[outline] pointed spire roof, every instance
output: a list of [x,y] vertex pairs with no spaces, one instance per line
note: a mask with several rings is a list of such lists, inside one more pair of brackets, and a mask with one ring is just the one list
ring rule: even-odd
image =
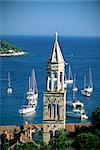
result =
[[50,57],[50,59],[49,59],[51,63],[64,63],[64,59],[62,54],[60,48],[58,41],[58,34],[56,31],[55,35],[55,39],[52,51]]

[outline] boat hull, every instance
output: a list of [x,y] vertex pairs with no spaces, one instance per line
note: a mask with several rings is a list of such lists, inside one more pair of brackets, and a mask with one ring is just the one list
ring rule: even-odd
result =
[[34,107],[27,107],[26,105],[26,108],[23,108],[18,111],[18,113],[23,115],[29,113],[33,113],[34,112],[35,113],[36,112],[36,108]]
[[7,91],[7,93],[11,94],[12,92],[12,88],[8,88]]
[[73,80],[65,80],[65,84],[73,84]]
[[86,88],[85,87],[85,91],[92,93],[93,92],[93,88],[88,88],[90,87]]
[[77,92],[78,90],[77,86],[76,88],[75,86],[72,90],[73,92]]
[[85,96],[90,97],[91,95],[91,93],[85,90],[81,90],[81,94]]
[[89,117],[85,114],[82,114],[79,112],[67,111],[66,115],[69,117],[78,118],[82,120],[87,120],[88,118]]

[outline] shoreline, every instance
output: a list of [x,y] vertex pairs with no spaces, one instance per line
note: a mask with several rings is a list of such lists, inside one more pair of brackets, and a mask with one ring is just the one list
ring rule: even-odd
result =
[[0,54],[0,57],[5,57],[8,56],[6,57],[11,56],[21,56],[26,54],[26,52],[22,52],[24,51],[20,52],[16,52],[7,54]]

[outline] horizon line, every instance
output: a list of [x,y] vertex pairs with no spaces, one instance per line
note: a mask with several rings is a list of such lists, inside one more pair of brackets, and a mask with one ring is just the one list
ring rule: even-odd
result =
[[[54,34],[33,34],[35,35],[29,34],[2,34],[4,35],[0,35],[0,37],[5,36],[39,36],[37,37],[41,36],[45,36],[48,37],[46,36],[53,37],[54,37]],[[58,37],[98,37],[99,39],[100,35],[68,35],[58,34]]]

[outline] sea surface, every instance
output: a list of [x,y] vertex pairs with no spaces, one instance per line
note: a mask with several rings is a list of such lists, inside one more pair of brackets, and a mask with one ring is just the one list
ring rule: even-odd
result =
[[[27,52],[28,53],[24,56],[6,57],[0,57],[0,125],[20,125],[24,123],[26,121],[30,123],[42,123],[43,107],[43,93],[45,89],[46,81],[45,82],[46,74],[46,63],[50,55],[51,50],[54,42],[54,37],[48,36],[2,36],[1,38],[23,49],[23,50]],[[89,120],[86,121],[90,123],[90,119],[92,112],[93,111],[94,111],[96,107],[100,106],[100,38],[98,37],[65,37],[59,36],[59,42],[65,61],[69,63],[71,65],[72,71],[72,72],[76,74],[76,84],[79,89],[79,90],[76,96],[81,101],[84,103],[87,115],[89,116]],[[39,93],[39,97],[38,102],[36,114],[28,116],[22,116],[18,114],[18,110],[26,103],[26,98],[25,100],[27,89],[28,91],[28,78],[31,73],[33,67],[35,68],[36,78],[38,86]],[[91,96],[89,97],[85,97],[81,95],[80,91],[83,87],[83,75],[87,75],[88,78],[89,67],[91,67],[92,71],[93,82],[94,90]],[[7,75],[9,71],[11,75],[11,82],[13,90],[13,93],[9,96],[6,91],[8,86]],[[72,87],[68,87],[67,92],[67,100],[73,99],[72,98]],[[68,117],[65,121],[71,123],[76,122],[80,122],[80,120],[78,119]],[[66,65],[66,77],[68,74],[68,70]],[[68,108],[66,109],[72,109],[70,108],[66,107]]]

